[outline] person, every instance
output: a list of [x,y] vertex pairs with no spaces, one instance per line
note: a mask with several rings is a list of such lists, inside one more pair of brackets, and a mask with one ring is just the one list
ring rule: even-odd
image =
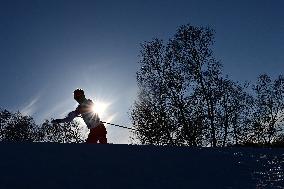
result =
[[73,94],[74,94],[74,98],[79,104],[75,111],[71,111],[64,119],[56,119],[52,121],[53,124],[70,122],[76,117],[77,117],[81,116],[90,131],[88,137],[86,141],[86,143],[96,143],[107,144],[107,139],[106,135],[107,133],[106,129],[104,125],[100,120],[99,115],[93,111],[94,104],[91,99],[86,99],[84,92],[82,89],[76,89]]

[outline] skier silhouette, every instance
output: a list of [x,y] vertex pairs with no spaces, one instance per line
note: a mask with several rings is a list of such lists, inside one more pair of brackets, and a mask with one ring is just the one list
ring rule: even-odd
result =
[[105,127],[103,123],[101,122],[99,117],[98,114],[93,111],[94,104],[91,99],[86,99],[84,92],[82,89],[76,89],[74,92],[74,98],[79,104],[75,111],[71,111],[64,119],[56,119],[51,122],[54,123],[62,123],[71,122],[75,117],[79,117],[81,114],[81,116],[89,129],[90,129],[90,132],[86,141],[86,143],[98,143],[98,141],[102,144],[106,144],[107,140],[106,136],[107,132]]

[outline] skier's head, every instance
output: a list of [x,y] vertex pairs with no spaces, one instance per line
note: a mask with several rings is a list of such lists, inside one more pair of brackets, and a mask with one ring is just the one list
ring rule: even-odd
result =
[[85,99],[85,95],[83,90],[81,89],[77,89],[72,93],[74,94],[74,98],[78,103],[82,103]]

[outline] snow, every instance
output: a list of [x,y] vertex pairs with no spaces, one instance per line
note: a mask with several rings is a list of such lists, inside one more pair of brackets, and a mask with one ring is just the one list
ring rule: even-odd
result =
[[133,188],[137,189],[166,188],[176,189],[183,188],[283,188],[284,184],[283,168],[284,156],[283,149],[279,148],[202,148],[147,146],[129,145],[117,145],[113,144],[105,145],[81,144],[64,144],[42,143],[21,144],[1,143],[0,146],[1,151],[0,160],[0,189],[13,188],[46,188],[50,189],[63,188]]

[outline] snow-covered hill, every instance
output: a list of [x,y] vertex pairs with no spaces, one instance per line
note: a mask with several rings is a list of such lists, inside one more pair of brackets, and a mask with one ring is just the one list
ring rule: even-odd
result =
[[112,188],[116,189],[120,188],[147,189],[168,188],[172,189],[187,188],[259,188],[284,188],[283,179],[284,154],[283,149],[253,148],[197,148],[175,147],[142,146],[124,145],[102,145],[80,144],[60,144],[35,143],[31,144],[0,144],[1,153],[0,158],[0,189],[13,188],[32,188],[41,189],[46,188],[50,189],[63,188],[92,188],[97,189],[108,188]]

